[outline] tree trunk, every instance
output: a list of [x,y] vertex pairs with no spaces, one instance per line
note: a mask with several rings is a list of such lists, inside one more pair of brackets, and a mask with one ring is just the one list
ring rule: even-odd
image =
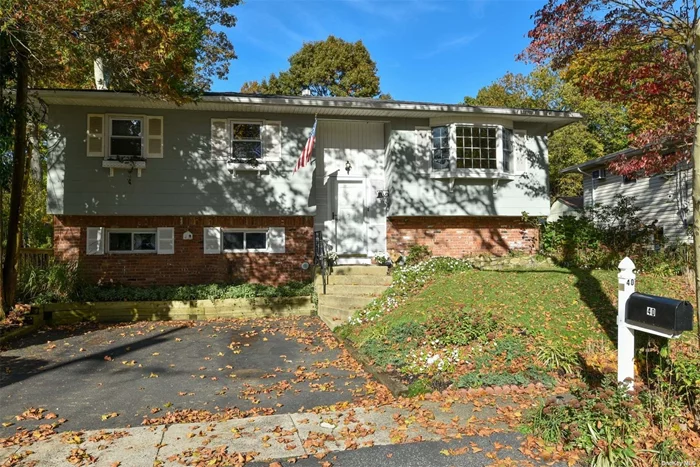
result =
[[695,45],[693,50],[694,64],[695,97],[696,113],[694,127],[694,136],[692,157],[693,171],[692,200],[693,208],[693,243],[696,293],[696,316],[698,323],[698,344],[700,347],[700,32],[696,28],[695,35]]
[[18,43],[17,58],[17,68],[14,149],[13,154],[13,167],[11,193],[8,221],[6,256],[2,271],[2,311],[6,313],[15,305],[18,270],[18,258],[21,229],[20,223],[27,149],[27,120],[28,86],[29,71],[28,66],[27,50]]

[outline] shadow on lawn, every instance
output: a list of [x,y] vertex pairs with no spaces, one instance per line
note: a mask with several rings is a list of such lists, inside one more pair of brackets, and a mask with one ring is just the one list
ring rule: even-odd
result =
[[580,298],[592,312],[605,332],[609,340],[615,344],[617,340],[617,326],[616,319],[617,311],[616,306],[609,298],[606,294],[599,280],[592,275],[590,271],[574,268],[572,268],[567,271],[562,270],[542,269],[537,269],[510,271],[504,270],[499,272],[510,274],[530,274],[547,273],[545,274],[557,273],[575,276],[577,280],[574,286],[578,289]]
[[[114,347],[107,347],[98,352],[56,363],[50,360],[19,355],[8,355],[4,353],[0,354],[0,389],[30,378],[38,374],[43,374],[69,366],[82,363],[104,364],[106,355],[115,360],[127,354],[165,342],[169,335],[188,327],[186,326],[178,326],[155,335]],[[55,342],[99,329],[105,326],[79,326],[68,330],[60,329],[51,329],[47,332],[42,334],[36,334],[17,342],[21,345],[12,349],[28,348],[33,345],[44,345],[48,342]]]

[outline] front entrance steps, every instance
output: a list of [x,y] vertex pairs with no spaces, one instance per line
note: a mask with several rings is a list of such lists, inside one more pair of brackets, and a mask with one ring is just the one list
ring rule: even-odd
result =
[[384,266],[358,265],[347,266],[335,266],[328,279],[325,296],[323,292],[323,283],[320,274],[316,276],[315,286],[318,297],[318,315],[331,330],[348,321],[355,311],[363,308],[374,299],[382,294],[391,284],[392,279],[388,272],[388,268]]

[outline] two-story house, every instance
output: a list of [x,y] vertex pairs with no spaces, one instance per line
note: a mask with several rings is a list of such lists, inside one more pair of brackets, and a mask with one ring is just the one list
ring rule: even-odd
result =
[[[547,134],[581,118],[576,113],[346,98],[263,96],[232,93],[207,93],[200,101],[178,105],[125,92],[73,90],[41,90],[36,93],[49,106],[48,212],[55,216],[55,255],[64,260],[78,260],[85,279],[141,285],[250,281],[277,283],[308,278],[307,266],[313,259],[314,231],[320,231],[344,264],[369,264],[375,255],[389,252],[406,253],[412,244],[427,245],[435,255],[464,256],[484,253],[500,255],[515,250],[531,252],[537,247],[537,230],[520,221],[522,213],[546,217],[549,213]],[[294,173],[294,167],[317,119],[315,158],[310,165]]]

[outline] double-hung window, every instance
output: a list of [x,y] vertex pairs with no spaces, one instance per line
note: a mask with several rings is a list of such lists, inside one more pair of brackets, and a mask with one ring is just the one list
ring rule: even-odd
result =
[[151,230],[107,230],[107,251],[110,253],[157,253],[157,232],[155,229]]
[[262,122],[234,122],[231,122],[231,158],[233,162],[255,163],[260,162],[263,157],[262,130]]
[[433,170],[446,170],[450,168],[450,156],[449,133],[449,127],[446,126],[432,127],[432,166]]
[[223,229],[223,252],[264,252],[268,251],[268,230],[233,230]]
[[107,159],[118,160],[138,160],[145,159],[144,152],[144,119],[141,117],[117,116],[109,117],[109,143]]

